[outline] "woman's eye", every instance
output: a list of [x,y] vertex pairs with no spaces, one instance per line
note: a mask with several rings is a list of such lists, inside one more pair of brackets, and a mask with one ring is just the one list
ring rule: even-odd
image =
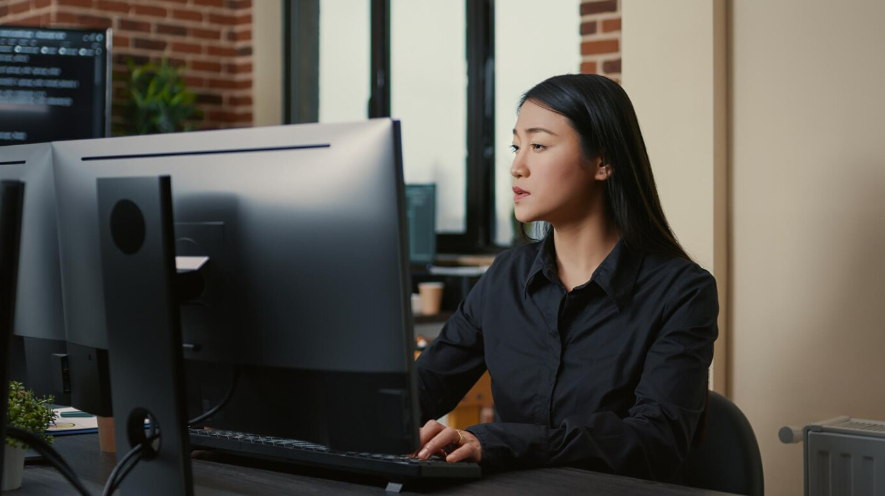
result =
[[516,153],[519,149],[519,147],[515,145],[510,145],[510,149],[512,153]]
[[533,149],[539,151],[544,149],[547,148],[543,145],[535,143],[534,143],[531,145]]

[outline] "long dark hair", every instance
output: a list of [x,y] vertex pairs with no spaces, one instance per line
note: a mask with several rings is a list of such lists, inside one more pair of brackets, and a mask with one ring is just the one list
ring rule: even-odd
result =
[[523,95],[519,102],[518,110],[527,100],[566,117],[580,137],[583,154],[589,159],[601,156],[604,163],[611,165],[612,173],[605,185],[605,209],[627,246],[635,250],[690,259],[672,232],[661,207],[647,151],[631,101],[620,85],[604,76],[581,74],[555,76],[536,85]]

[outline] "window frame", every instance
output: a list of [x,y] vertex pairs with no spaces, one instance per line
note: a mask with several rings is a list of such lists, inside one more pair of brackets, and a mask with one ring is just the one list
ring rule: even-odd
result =
[[[467,100],[466,219],[464,233],[437,233],[437,252],[442,253],[476,254],[499,252],[502,248],[493,243],[496,222],[495,201],[495,152],[494,141],[495,119],[495,75],[494,18],[495,0],[464,0],[466,20]],[[319,0],[288,0],[284,2],[283,28],[284,80],[284,124],[319,121]],[[391,0],[371,0],[370,19],[371,28],[370,95],[367,111],[368,118],[391,117],[390,70],[391,66]]]

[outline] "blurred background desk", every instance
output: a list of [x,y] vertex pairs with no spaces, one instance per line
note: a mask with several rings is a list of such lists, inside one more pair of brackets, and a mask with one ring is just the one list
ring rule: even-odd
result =
[[[322,494],[385,494],[385,480],[237,457],[210,456],[210,459],[193,459],[193,469],[196,495]],[[477,495],[535,495],[539,494],[622,496],[711,496],[725,494],[596,473],[577,469],[557,468],[502,473],[486,475],[482,479],[468,482],[424,484],[410,488],[407,484],[405,492],[414,494]],[[99,452],[97,434],[57,437],[55,447],[94,495],[98,496],[115,463],[115,455]],[[26,465],[22,489],[12,493],[17,496],[46,495],[60,496],[77,494],[75,490],[49,465]]]

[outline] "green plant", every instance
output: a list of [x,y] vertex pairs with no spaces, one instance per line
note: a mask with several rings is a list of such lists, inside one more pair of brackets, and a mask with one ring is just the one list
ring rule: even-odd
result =
[[[46,433],[46,429],[56,418],[56,414],[49,405],[55,400],[52,396],[37,398],[32,391],[25,389],[22,383],[12,380],[9,385],[8,410],[7,424],[39,435],[48,442],[52,443],[52,437]],[[25,445],[6,437],[6,446],[26,448]]]
[[178,132],[191,130],[195,127],[187,124],[187,120],[201,117],[201,113],[195,104],[196,95],[189,90],[181,75],[181,69],[172,65],[164,58],[159,65],[152,62],[136,65],[130,58],[129,63],[129,79],[127,83],[127,91],[129,98],[126,109],[126,119],[122,129],[123,134],[131,134],[136,135]]

